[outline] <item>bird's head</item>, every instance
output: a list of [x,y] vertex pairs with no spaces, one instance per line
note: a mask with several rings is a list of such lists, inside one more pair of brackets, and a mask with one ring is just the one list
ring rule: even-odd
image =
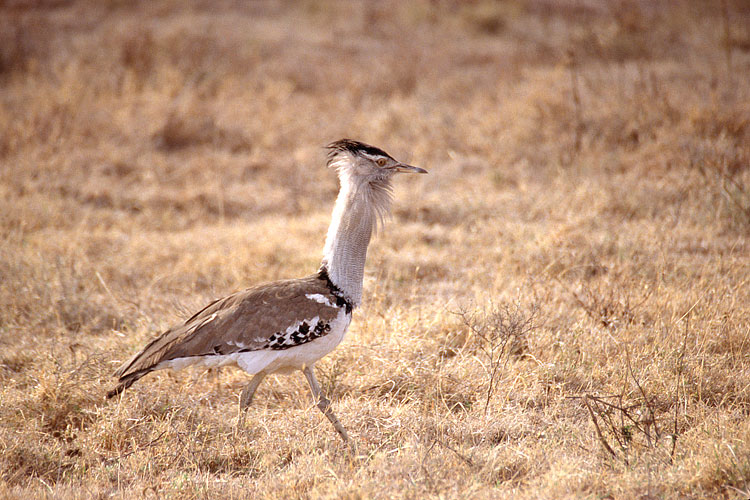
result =
[[328,145],[328,165],[337,169],[341,178],[349,181],[358,186],[380,184],[388,185],[392,176],[397,173],[427,173],[426,170],[397,161],[382,149],[357,141],[346,139],[341,139]]

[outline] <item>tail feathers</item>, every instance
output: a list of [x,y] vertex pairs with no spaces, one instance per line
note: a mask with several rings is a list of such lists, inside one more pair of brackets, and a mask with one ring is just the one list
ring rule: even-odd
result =
[[109,390],[106,396],[108,400],[118,395],[128,388],[139,379],[144,376],[152,370],[144,370],[132,373],[120,378],[118,385],[111,390]]

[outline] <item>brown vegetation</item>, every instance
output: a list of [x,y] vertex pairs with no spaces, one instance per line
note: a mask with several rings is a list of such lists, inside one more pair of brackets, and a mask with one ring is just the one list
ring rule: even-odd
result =
[[[0,6],[0,441],[0,498],[320,498],[747,498],[750,485],[750,8],[741,0],[675,2],[560,0],[366,2],[312,1],[110,2],[10,0]],[[278,377],[260,388],[244,429],[235,429],[237,396],[247,377],[237,369],[152,374],[115,402],[104,401],[114,367],[158,332],[218,296],[258,282],[315,271],[338,184],[324,167],[323,144],[345,136],[370,142],[431,171],[429,176],[398,182],[393,220],[370,248],[365,300],[343,345],[319,365],[320,378],[360,451],[354,459],[310,401],[302,376]]]

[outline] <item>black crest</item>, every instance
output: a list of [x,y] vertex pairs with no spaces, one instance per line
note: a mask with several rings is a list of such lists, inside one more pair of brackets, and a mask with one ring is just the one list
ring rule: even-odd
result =
[[356,155],[360,153],[365,153],[372,156],[383,156],[388,158],[392,158],[390,155],[381,149],[358,141],[347,139],[341,139],[331,143],[326,147],[329,151],[327,156],[329,165],[339,153],[346,152]]

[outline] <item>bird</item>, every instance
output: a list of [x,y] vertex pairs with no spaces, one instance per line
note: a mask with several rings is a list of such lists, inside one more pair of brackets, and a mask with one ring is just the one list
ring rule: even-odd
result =
[[337,172],[340,187],[325,241],[322,260],[317,272],[304,278],[281,280],[254,286],[215,300],[186,320],[161,333],[114,372],[118,384],[107,393],[107,398],[113,398],[152,371],[168,368],[175,370],[191,365],[214,367],[236,365],[252,377],[239,396],[238,425],[243,428],[246,413],[261,382],[270,374],[288,374],[301,370],[309,385],[315,403],[345,442],[351,443],[347,432],[334,413],[314,374],[314,363],[334,350],[343,339],[352,319],[352,313],[361,305],[366,254],[371,237],[389,216],[393,198],[392,179],[398,173],[428,173],[423,169],[398,161],[380,148],[350,139],[341,139],[327,145],[327,165]]

